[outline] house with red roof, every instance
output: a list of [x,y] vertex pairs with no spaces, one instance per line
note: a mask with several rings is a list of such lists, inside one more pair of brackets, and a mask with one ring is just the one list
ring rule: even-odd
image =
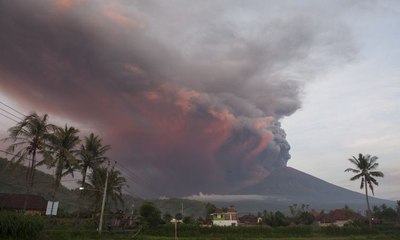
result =
[[365,219],[363,216],[348,209],[342,208],[344,209],[337,209],[333,210],[328,213],[323,213],[317,214],[315,215],[316,221],[317,221],[319,226],[323,227],[326,226],[335,225],[341,227],[342,227],[346,224],[351,223],[354,221],[360,220],[364,220]]

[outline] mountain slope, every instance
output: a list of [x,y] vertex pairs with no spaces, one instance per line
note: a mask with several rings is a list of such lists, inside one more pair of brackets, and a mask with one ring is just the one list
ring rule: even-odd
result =
[[[0,158],[0,192],[5,193],[25,193],[26,190],[25,185],[25,179],[27,168],[23,166],[14,166],[6,160]],[[184,199],[154,199],[150,200],[160,209],[162,213],[167,212],[175,216],[176,213],[180,213],[182,209],[182,203],[185,216],[205,217],[205,203],[201,202]],[[50,175],[36,169],[35,176],[35,181],[32,193],[42,196],[47,200],[51,200],[54,178]],[[60,208],[68,212],[72,212],[78,210],[78,197],[77,192],[69,189],[61,185],[55,199],[60,202]],[[112,203],[112,209],[116,208],[125,210],[128,212],[132,212],[132,205],[137,211],[145,200],[125,194],[123,195],[124,205],[119,204],[115,207]]]
[[[26,193],[25,180],[27,168],[24,166],[16,166],[12,164],[6,160],[0,158],[0,192],[7,193]],[[36,170],[35,174],[34,185],[32,190],[32,194],[36,194],[42,196],[47,200],[51,200],[52,196],[54,180],[53,176],[40,171]],[[78,209],[78,203],[77,194],[74,192],[61,185],[57,193],[56,198],[57,201],[60,201],[60,208],[66,211],[70,212]]]
[[[290,167],[281,167],[274,171],[262,181],[258,183],[235,192],[235,194],[251,194],[271,196],[271,200],[266,201],[270,204],[285,203],[286,203],[286,209],[289,203],[303,203],[308,204],[317,209],[330,209],[340,207],[347,205],[356,209],[365,209],[365,197],[364,195],[332,184]],[[388,205],[393,205],[394,201],[385,200],[372,197],[371,200],[371,205],[379,205],[384,203]]]

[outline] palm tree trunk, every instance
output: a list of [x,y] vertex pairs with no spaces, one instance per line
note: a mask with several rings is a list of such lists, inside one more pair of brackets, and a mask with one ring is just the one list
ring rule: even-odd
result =
[[23,211],[25,213],[27,205],[27,200],[29,192],[30,180],[29,182],[30,178],[31,167],[29,166],[26,171],[26,179],[25,181],[26,189],[24,198]]
[[[55,175],[55,179],[53,193],[52,199],[54,202],[56,194],[58,189],[60,185],[61,180],[62,168],[61,170],[60,166],[57,166],[56,172]],[[60,165],[59,163],[58,165]]]
[[372,226],[371,217],[371,213],[369,201],[368,194],[368,187],[366,179],[366,177],[364,177],[365,191],[367,206],[367,215],[369,223],[369,227],[371,230]]
[[30,180],[30,191],[33,187],[34,181],[35,170],[36,164],[36,150],[37,149],[33,150],[32,157],[31,173]]
[[[82,210],[82,201],[84,198],[84,189],[82,189],[79,191],[78,202],[78,209],[76,219],[76,224],[78,227],[80,226],[79,221]],[[84,188],[85,184],[86,177],[87,167],[83,167],[82,170],[82,180],[81,187]]]
[[82,172],[82,187],[84,187],[86,178],[87,167],[83,167]]
[[26,191],[24,199],[23,213],[24,212],[25,214],[28,203],[28,195],[30,194],[33,184],[34,172],[35,168],[36,150],[34,149],[32,153],[32,160],[28,169],[27,170],[27,182]]

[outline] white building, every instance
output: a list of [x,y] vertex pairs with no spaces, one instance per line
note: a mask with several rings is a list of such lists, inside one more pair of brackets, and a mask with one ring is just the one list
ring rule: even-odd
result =
[[213,225],[216,226],[238,226],[238,216],[237,212],[233,206],[230,206],[227,211],[228,212],[224,212],[220,209],[217,209],[215,213],[211,214],[212,218]]

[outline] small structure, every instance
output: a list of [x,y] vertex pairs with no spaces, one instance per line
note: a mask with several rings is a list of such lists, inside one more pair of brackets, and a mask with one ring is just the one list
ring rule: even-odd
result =
[[258,217],[252,214],[246,214],[248,215],[244,215],[240,217],[239,218],[239,223],[245,225],[256,225],[261,224],[262,220],[262,218],[260,217]]
[[346,224],[350,223],[356,220],[363,220],[364,218],[360,214],[352,212],[347,209],[336,209],[331,211],[327,214],[325,213],[321,213],[316,216],[316,220],[317,220],[319,226],[323,227],[333,225],[337,226],[342,227]]
[[113,229],[116,228],[124,229],[131,228],[137,223],[131,214],[127,214],[123,211],[122,210],[118,210],[116,213],[110,214],[111,217],[110,224]]
[[45,215],[48,201],[42,197],[38,195],[34,195],[30,194],[26,195],[24,194],[8,193],[0,193],[0,209],[9,210],[13,210],[17,212],[21,212],[24,210],[25,196],[27,199],[26,205],[26,209],[25,213],[32,215]]
[[226,212],[225,212],[220,209],[216,209],[216,212],[212,214],[211,213],[213,225],[218,226],[237,226],[238,224],[238,214],[234,207],[235,206],[230,206]]

